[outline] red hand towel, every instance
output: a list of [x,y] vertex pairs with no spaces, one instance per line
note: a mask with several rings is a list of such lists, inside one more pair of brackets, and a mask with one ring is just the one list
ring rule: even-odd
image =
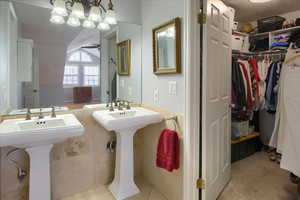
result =
[[157,148],[157,158],[156,163],[157,167],[159,167],[167,170],[171,172],[175,169],[179,169],[179,156],[180,158],[179,149],[180,149],[179,138],[177,132],[169,129],[164,129],[161,133],[159,140],[159,142]]

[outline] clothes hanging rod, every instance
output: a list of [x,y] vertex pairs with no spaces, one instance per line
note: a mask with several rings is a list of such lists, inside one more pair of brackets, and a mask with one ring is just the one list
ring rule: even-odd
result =
[[250,55],[248,56],[254,55],[252,56],[258,55],[273,54],[278,54],[287,53],[287,50],[275,50],[271,51],[255,52],[245,52],[235,51],[233,50],[232,54],[235,55]]

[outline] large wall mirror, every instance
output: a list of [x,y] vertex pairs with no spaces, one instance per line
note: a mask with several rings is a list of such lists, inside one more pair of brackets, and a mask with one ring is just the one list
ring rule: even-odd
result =
[[[19,60],[19,62],[11,62],[8,77],[0,76],[0,82],[7,81],[11,83],[8,91],[3,95],[8,96],[10,104],[1,109],[5,110],[7,114],[24,114],[27,108],[31,108],[33,113],[39,112],[41,107],[44,111],[49,111],[50,106],[55,106],[57,110],[79,109],[91,104],[106,104],[117,99],[125,100],[141,104],[141,40],[142,34],[140,25],[119,22],[107,31],[101,31],[96,28],[92,29],[86,29],[81,26],[77,27],[73,27],[67,24],[54,24],[50,22],[51,11],[49,8],[33,6],[28,3],[13,2],[12,4],[16,15],[15,30],[10,30],[14,35],[10,42],[15,49],[12,53],[12,60]],[[130,76],[121,76],[118,72],[117,47],[119,42],[131,40],[131,59],[126,67],[130,68]]]
[[153,30],[153,70],[155,74],[165,74],[180,73],[181,71],[181,25],[180,18],[176,18],[154,29]]

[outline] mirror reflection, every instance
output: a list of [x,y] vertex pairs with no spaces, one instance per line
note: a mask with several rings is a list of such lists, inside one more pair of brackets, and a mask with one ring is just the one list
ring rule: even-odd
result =
[[[87,105],[105,105],[109,102],[119,99],[137,103],[141,103],[141,29],[140,25],[131,24],[119,22],[115,25],[111,26],[111,30],[93,28],[73,27],[66,24],[51,23],[51,10],[47,8],[39,7],[23,3],[19,3],[13,2],[16,15],[16,28],[12,31],[16,34],[11,39],[11,44],[15,44],[11,60],[15,59],[18,61],[11,66],[14,70],[10,70],[9,105],[5,108],[8,114],[24,114],[30,107],[32,113],[40,112],[39,108],[43,108],[42,112],[48,112],[53,105],[57,111],[82,108]],[[126,46],[122,52],[122,59],[117,58],[118,53],[117,48],[119,43],[124,41],[131,41],[131,49]],[[131,60],[126,59],[131,53]],[[124,66],[120,72],[119,66]],[[1,75],[1,81],[5,81]]]
[[181,42],[181,25],[180,18],[176,18],[154,29],[153,30],[153,44],[154,50],[153,54],[154,68],[154,73],[158,74],[162,74],[181,73],[181,54],[180,50]]
[[161,31],[157,33],[157,41],[158,49],[157,47],[158,53],[158,60],[159,68],[173,68],[176,64],[175,45],[176,41],[175,38],[175,26],[173,25],[169,26],[171,27],[167,27]]

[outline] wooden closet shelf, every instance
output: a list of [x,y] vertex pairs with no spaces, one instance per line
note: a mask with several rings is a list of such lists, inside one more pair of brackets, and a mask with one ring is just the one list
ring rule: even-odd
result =
[[259,134],[261,133],[255,132],[252,133],[246,136],[236,139],[231,141],[231,144],[235,144],[248,140],[252,139],[261,135]]

